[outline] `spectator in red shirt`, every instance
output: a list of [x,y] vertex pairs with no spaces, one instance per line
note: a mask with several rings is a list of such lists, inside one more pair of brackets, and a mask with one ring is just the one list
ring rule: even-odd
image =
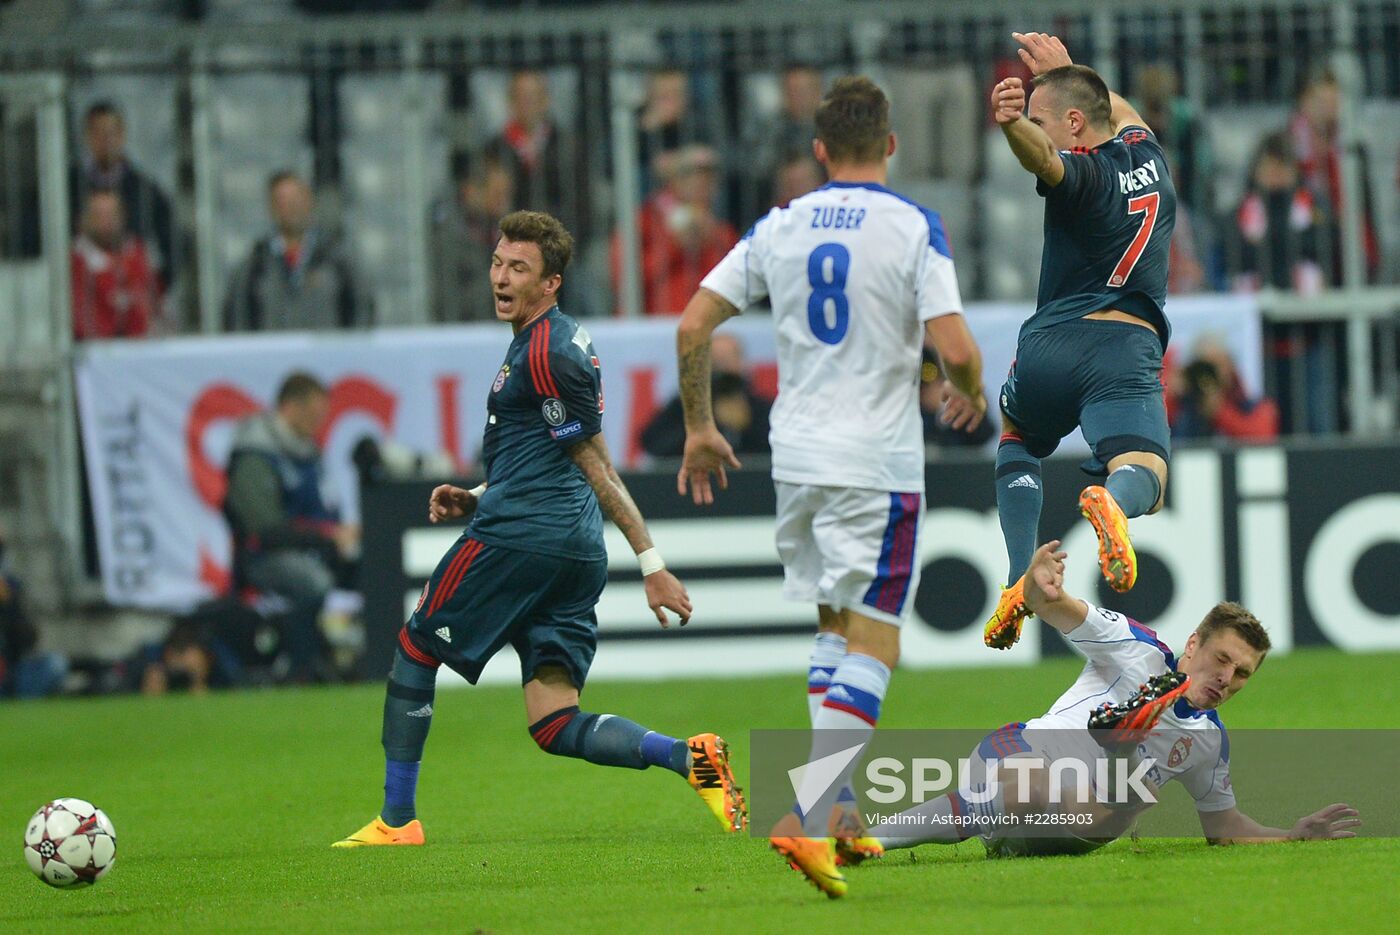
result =
[[139,236],[127,233],[124,208],[118,195],[112,191],[98,189],[88,192],[80,222],[80,231],[71,250],[72,306],[74,340],[121,337],[137,337],[147,335],[158,318],[162,287],[153,269],[144,243]]
[[509,118],[498,136],[487,143],[485,156],[500,163],[510,175],[515,205],[528,209],[547,211],[560,219],[579,242],[588,241],[592,231],[591,179],[584,147],[575,135],[559,125],[553,118],[548,78],[539,71],[523,70],[512,74],[509,86]]
[[1236,212],[1237,237],[1236,288],[1242,291],[1255,291],[1262,287],[1294,290],[1303,295],[1315,294],[1323,286],[1321,269],[1317,262],[1318,214],[1312,193],[1300,180],[1291,137],[1286,133],[1276,133],[1263,138],[1255,156],[1246,193]]
[[1199,438],[1220,437],[1243,441],[1268,441],[1277,438],[1279,431],[1279,412],[1276,403],[1265,397],[1249,398],[1228,349],[1215,338],[1207,336],[1198,342],[1194,350],[1194,360],[1178,373],[1168,379],[1168,407],[1173,436],[1177,438]]
[[[664,187],[647,199],[640,212],[638,223],[642,252],[645,313],[651,315],[679,315],[705,276],[739,239],[733,226],[714,215],[713,206],[718,186],[718,159],[711,147],[694,145],[657,157],[657,175],[665,181]],[[614,283],[620,282],[622,257],[619,240],[615,236],[612,248]]]
[[[1344,216],[1341,176],[1342,154],[1339,131],[1340,89],[1336,76],[1329,70],[1315,71],[1298,95],[1297,108],[1290,121],[1289,131],[1292,135],[1299,176],[1329,220],[1326,229],[1331,246],[1330,255],[1325,252],[1322,259],[1330,262],[1332,285],[1340,285],[1342,281],[1341,223]],[[1380,246],[1376,229],[1365,146],[1358,142],[1355,147],[1362,167],[1359,176],[1364,260],[1368,279],[1374,279],[1380,264]]]

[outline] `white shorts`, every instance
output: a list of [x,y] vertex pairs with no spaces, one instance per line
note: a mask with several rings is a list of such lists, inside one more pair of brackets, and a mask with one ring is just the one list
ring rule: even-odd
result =
[[911,611],[921,569],[917,551],[924,515],[922,492],[895,492],[775,482],[777,498],[776,546],[784,568],[784,596],[791,600],[828,605],[836,610],[847,609],[899,627]]

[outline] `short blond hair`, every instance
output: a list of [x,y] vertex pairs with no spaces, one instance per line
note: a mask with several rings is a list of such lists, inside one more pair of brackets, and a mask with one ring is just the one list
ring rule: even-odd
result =
[[1211,636],[1223,630],[1233,631],[1243,639],[1245,643],[1254,649],[1266,654],[1271,648],[1271,641],[1266,630],[1255,616],[1240,604],[1228,601],[1224,601],[1217,604],[1210,610],[1194,632],[1200,644],[1206,643]]

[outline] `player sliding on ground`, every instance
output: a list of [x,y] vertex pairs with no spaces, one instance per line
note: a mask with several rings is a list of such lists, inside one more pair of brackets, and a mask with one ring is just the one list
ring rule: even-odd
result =
[[998,510],[1009,559],[1008,584],[984,633],[986,645],[1005,650],[1016,642],[1028,612],[1020,579],[1036,546],[1042,501],[1041,462],[1078,425],[1094,453],[1084,470],[1108,479],[1081,492],[1079,505],[1098,535],[1100,567],[1112,588],[1123,592],[1133,587],[1138,573],[1127,520],[1161,508],[1167,476],[1169,433],[1159,375],[1170,328],[1164,313],[1169,252],[1177,200],[1163,150],[1141,117],[1090,68],[1073,64],[1058,37],[1015,33],[1021,58],[1036,77],[1028,112],[1021,78],[1004,78],[992,92],[993,115],[1022,166],[1037,177],[1037,191],[1045,200],[1044,242],[1036,311],[1021,327],[1015,359],[1000,396],[1004,425],[995,468]]
[[[979,351],[966,325],[949,246],[939,216],[886,187],[888,159],[896,150],[886,95],[866,77],[844,77],[835,82],[816,112],[815,156],[826,168],[831,182],[762,218],[703,282],[681,317],[677,342],[687,439],[677,487],[701,505],[713,502],[712,473],[723,489],[726,469],[740,464],[711,416],[710,335],[723,321],[768,296],[777,333],[779,393],[771,415],[772,472],[777,496],[776,545],[784,567],[784,597],[817,605],[818,624],[806,691],[813,726],[813,760],[825,756],[829,736],[874,731],[899,651],[899,628],[910,612],[921,566],[918,558],[924,509],[924,449],[918,403],[921,348],[926,341],[936,347],[951,385],[943,418],[956,429],[974,430],[985,413]],[[847,776],[819,795],[804,815],[789,815],[771,831],[772,846],[829,897],[844,895],[846,884],[835,864],[833,850],[866,856],[879,852],[862,827]]]
[[[1087,661],[1078,679],[1042,716],[1025,723],[1008,725],[988,735],[970,758],[974,775],[982,764],[1020,759],[1096,761],[1105,749],[1136,764],[1153,759],[1144,786],[1155,799],[1157,787],[1178,780],[1193,797],[1204,837],[1217,844],[1354,837],[1358,811],[1340,802],[1298,820],[1290,830],[1264,826],[1239,811],[1230,779],[1229,740],[1216,710],[1238,692],[1258,670],[1271,644],[1257,618],[1236,603],[1222,602],[1211,609],[1187,641],[1178,660],[1151,630],[1120,614],[1095,607],[1066,593],[1063,587],[1063,553],[1056,540],[1037,549],[1025,578],[1025,593],[1030,612],[1057,630]],[[986,802],[969,802],[961,789],[920,804],[870,829],[887,850],[928,843],[955,843],[977,834],[993,857],[1089,853],[1126,831],[1148,803],[1137,797],[1102,805],[1091,795],[1080,801],[1066,788],[1053,805],[1048,769],[1010,769],[1000,766],[1001,792]],[[1032,837],[1010,831],[1018,827],[1055,828],[1056,836]],[[1066,818],[1062,823],[1044,821],[1050,814]]]
[[525,707],[531,736],[544,752],[638,770],[658,765],[686,778],[727,831],[739,831],[748,824],[744,799],[732,776],[725,741],[710,732],[678,740],[621,717],[580,711],[580,694],[596,649],[596,605],[607,579],[602,513],[615,523],[638,556],[648,603],[663,628],[670,610],[685,624],[693,611],[685,588],[664,566],[633,500],[612,465],[601,430],[603,404],[598,361],[586,330],[557,307],[556,297],[572,252],[572,237],[548,214],[520,211],[504,217],[490,272],[497,318],[511,324],[515,335],[490,392],[483,450],[488,483],[470,491],[444,484],[432,491],[428,518],[435,523],[470,517],[472,523],[438,564],[399,638],[384,704],[382,741],[386,756],[385,797],[381,815],[334,847],[423,844],[425,835],[415,812],[415,791],[420,761],[431,722],[437,671],[443,662],[474,684],[490,658],[509,642],[520,656]]

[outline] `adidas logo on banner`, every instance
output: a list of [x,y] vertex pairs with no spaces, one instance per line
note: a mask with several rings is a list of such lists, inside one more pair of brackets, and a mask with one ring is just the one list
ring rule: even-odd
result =
[[1010,483],[1007,487],[1014,488],[1018,488],[1040,489],[1039,485],[1031,475],[1024,474]]
[[451,642],[451,636],[449,628],[444,626],[435,631],[435,634],[441,639],[447,642]]
[[431,717],[433,713],[431,702],[428,702],[418,709],[407,712],[407,716],[412,717]]

